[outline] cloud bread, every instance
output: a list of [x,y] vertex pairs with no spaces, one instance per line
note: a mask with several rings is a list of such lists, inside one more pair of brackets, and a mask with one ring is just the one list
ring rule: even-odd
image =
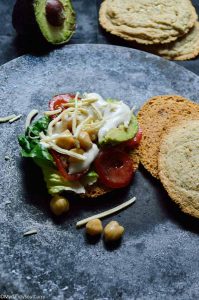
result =
[[142,44],[157,44],[168,43],[187,33],[194,25],[197,19],[197,15],[195,9],[192,5],[190,0],[105,0],[101,5],[99,16],[99,20],[102,27],[109,32],[120,37],[130,41],[135,41]]
[[[105,186],[98,182],[92,185],[87,187],[86,190],[86,194],[82,194],[81,197],[95,198],[103,195],[111,191],[111,189]],[[135,150],[131,151],[130,155],[132,159],[132,166],[134,169],[136,171],[139,165],[139,154],[138,149],[133,149]]]
[[164,135],[161,143],[158,163],[160,180],[170,196],[180,207],[184,212],[196,217],[199,218],[199,119],[197,120],[193,120],[185,121],[176,127],[170,128],[168,132]]
[[158,169],[158,157],[161,140],[162,136],[167,129],[173,126],[178,122],[183,120],[187,120],[195,118],[199,118],[199,105],[180,96],[172,95],[165,95],[163,96],[157,96],[150,99],[146,102],[140,110],[138,114],[138,120],[139,124],[143,131],[143,136],[139,148],[140,161],[143,165],[154,177],[159,178]]
[[154,51],[157,54],[167,59],[176,60],[186,60],[191,59],[199,55],[199,22],[196,22],[194,27],[188,32],[188,34],[171,43],[167,45],[157,46]]

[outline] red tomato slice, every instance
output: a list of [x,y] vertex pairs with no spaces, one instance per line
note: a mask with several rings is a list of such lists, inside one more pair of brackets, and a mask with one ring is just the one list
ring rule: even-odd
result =
[[108,187],[113,188],[121,188],[127,186],[130,182],[133,176],[134,172],[132,162],[132,160],[128,154],[120,150],[114,148],[111,148],[100,151],[94,163],[96,170],[99,175],[101,182]]
[[61,176],[65,178],[66,180],[71,181],[76,181],[80,179],[88,170],[86,170],[80,173],[72,174],[72,175],[67,172],[64,166],[64,164],[62,160],[61,161],[61,157],[65,157],[64,155],[60,154],[55,151],[51,149],[50,152],[50,153],[52,156],[59,172],[60,172]]
[[49,106],[50,110],[55,110],[61,107],[62,109],[62,105],[69,102],[70,99],[74,99],[75,97],[75,95],[73,94],[60,94],[62,95],[57,95],[53,97],[53,99],[49,102]]
[[139,128],[137,133],[135,137],[134,138],[127,141],[123,143],[123,146],[127,147],[129,149],[133,149],[138,146],[142,138],[142,130],[143,129]]

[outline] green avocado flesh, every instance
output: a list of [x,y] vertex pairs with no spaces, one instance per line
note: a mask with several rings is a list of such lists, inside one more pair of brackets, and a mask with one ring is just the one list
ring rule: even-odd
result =
[[62,13],[64,17],[63,24],[59,26],[54,26],[48,22],[48,20],[46,16],[46,5],[47,1],[45,0],[35,0],[34,3],[34,9],[36,21],[40,29],[42,34],[49,43],[56,44],[62,44],[68,41],[74,33],[75,29],[76,20],[74,11],[70,0],[58,0],[61,2],[63,9]]
[[100,144],[102,145],[111,144],[115,144],[119,143],[132,139],[136,134],[138,130],[138,123],[136,118],[133,114],[128,127],[129,128],[125,128],[124,125],[120,125],[118,128],[114,128],[108,131],[104,138],[101,142]]

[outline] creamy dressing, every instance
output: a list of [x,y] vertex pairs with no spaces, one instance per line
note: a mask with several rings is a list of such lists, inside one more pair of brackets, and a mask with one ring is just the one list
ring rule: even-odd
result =
[[132,113],[129,107],[125,104],[121,102],[117,102],[119,103],[108,103],[104,112],[103,116],[105,120],[104,124],[103,124],[98,133],[98,138],[99,142],[101,142],[108,131],[114,128],[117,128],[119,125],[124,124],[125,127],[128,127],[129,123],[131,119]]
[[96,100],[95,105],[99,108],[107,104],[107,103],[99,94],[95,93],[87,93],[85,94],[86,98],[91,99],[97,99],[97,102]]
[[73,162],[72,161],[69,165],[69,174],[73,174],[81,172],[89,168],[91,163],[93,162],[98,154],[99,150],[96,144],[93,144],[91,149],[84,153],[83,156],[85,157],[85,161]]
[[90,99],[94,98],[98,99],[95,103],[95,104],[101,112],[104,119],[104,122],[100,129],[98,133],[98,139],[100,143],[109,130],[117,127],[122,124],[127,128],[131,119],[132,113],[129,107],[124,103],[120,101],[116,102],[108,102],[103,99],[99,94],[95,93],[88,93],[87,95],[86,93],[86,98],[90,98]]

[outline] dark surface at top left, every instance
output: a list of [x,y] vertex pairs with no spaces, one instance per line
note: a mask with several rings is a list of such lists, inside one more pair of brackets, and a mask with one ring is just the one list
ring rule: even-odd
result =
[[[72,0],[77,16],[77,29],[75,34],[70,41],[69,44],[86,44],[90,43],[95,44],[111,44],[128,47],[132,47],[128,43],[116,37],[112,36],[108,34],[99,26],[98,19],[98,13],[100,5],[103,0]],[[12,27],[11,18],[13,6],[15,2],[14,0],[0,0],[0,5],[0,64],[6,63],[6,62],[23,54],[35,52],[35,44],[32,40],[32,45],[28,42],[22,38],[17,37],[15,31]],[[175,62],[178,64],[185,67],[190,70],[199,75],[199,58],[189,61]],[[192,0],[193,3],[199,15],[199,7],[198,0]],[[40,46],[40,54],[45,53],[47,50]],[[140,48],[138,44],[136,48]],[[53,49],[48,49],[49,52]]]

